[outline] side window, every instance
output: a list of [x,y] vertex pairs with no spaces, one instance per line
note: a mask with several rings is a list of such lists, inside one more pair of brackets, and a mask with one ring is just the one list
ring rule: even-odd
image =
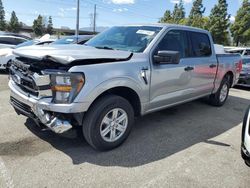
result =
[[3,44],[13,45],[13,41],[14,42],[12,38],[6,37],[1,37],[0,39],[0,43]]
[[25,39],[19,38],[13,38],[14,40],[14,44],[17,45],[22,43],[26,41]]
[[39,46],[46,45],[50,45],[48,44],[52,43],[52,41],[44,41],[46,42],[41,42],[35,45],[41,45]]
[[80,44],[80,45],[84,44],[89,40],[84,40],[79,42],[76,44]]
[[190,32],[189,31],[192,45],[192,57],[206,57],[211,55],[212,54],[210,42],[208,35],[202,33],[194,32]]
[[177,51],[181,54],[180,55],[181,58],[188,57],[188,42],[187,38],[186,31],[176,30],[171,30],[166,34],[162,40],[158,45],[157,51]]
[[244,54],[244,55],[249,56],[250,54],[250,50],[246,50]]

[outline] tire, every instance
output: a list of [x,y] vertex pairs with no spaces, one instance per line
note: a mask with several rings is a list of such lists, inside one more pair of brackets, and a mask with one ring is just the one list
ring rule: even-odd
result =
[[209,103],[214,106],[218,106],[219,107],[224,105],[228,97],[230,86],[230,78],[229,76],[225,76],[222,81],[220,86],[217,92],[216,93],[209,96]]
[[[134,122],[134,111],[130,103],[125,99],[119,96],[113,95],[109,95],[100,98],[92,105],[86,114],[85,119],[84,117],[82,129],[83,129],[83,134],[87,142],[94,148],[101,151],[111,150],[119,146],[126,140],[130,133]],[[118,122],[123,118],[125,119],[121,122]]]
[[249,167],[250,167],[250,160],[245,160],[245,164]]

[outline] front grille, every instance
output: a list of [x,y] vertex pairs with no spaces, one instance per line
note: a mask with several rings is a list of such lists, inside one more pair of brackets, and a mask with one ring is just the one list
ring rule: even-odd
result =
[[[44,96],[50,97],[52,96],[50,82],[50,75],[48,74],[40,74],[36,72],[32,71],[31,65],[32,67],[32,62],[25,59],[15,58],[17,59],[12,60],[11,65],[9,69],[11,81],[12,79],[18,87],[27,94],[34,96],[38,98],[41,97],[39,94],[42,93],[42,97],[46,97]],[[26,60],[27,61],[22,61],[22,60]]]
[[33,80],[26,72],[25,74],[20,70],[18,69],[14,66],[12,66],[9,71],[10,75],[12,79],[23,91],[28,93],[32,95],[37,97],[39,94],[38,90],[35,88],[37,88],[34,81]]
[[25,104],[20,101],[19,101],[13,97],[10,97],[10,102],[18,113],[22,114],[29,117],[34,117],[34,115],[32,111],[31,107]]

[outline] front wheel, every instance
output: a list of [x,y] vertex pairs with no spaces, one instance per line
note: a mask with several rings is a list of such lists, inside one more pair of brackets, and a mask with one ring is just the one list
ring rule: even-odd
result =
[[129,134],[131,130],[134,120],[134,111],[130,103],[125,99],[121,97],[113,95],[108,95],[110,96],[105,96],[97,100],[91,107],[87,113],[84,120],[83,125],[83,133],[86,140],[91,146],[98,150],[104,151],[112,149],[119,146],[125,141]]
[[228,97],[230,86],[230,81],[228,76],[225,76],[222,81],[220,86],[218,90],[215,94],[210,95],[209,100],[210,104],[214,105],[215,106],[223,106],[226,101]]

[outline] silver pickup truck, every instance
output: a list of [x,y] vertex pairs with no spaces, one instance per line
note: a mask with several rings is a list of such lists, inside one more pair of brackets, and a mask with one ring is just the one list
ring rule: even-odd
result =
[[89,41],[83,46],[74,45],[60,46],[36,46],[20,48],[14,51],[16,58],[11,62],[9,86],[11,90],[10,102],[18,114],[24,115],[31,118],[38,124],[42,124],[59,134],[77,126],[81,126],[86,140],[90,145],[99,150],[108,150],[116,147],[123,143],[128,136],[134,123],[134,117],[143,115],[200,98],[207,97],[212,105],[221,106],[226,102],[229,90],[238,80],[242,64],[240,55],[228,54],[215,54],[213,42],[210,33],[204,30],[183,26],[154,24],[156,25],[134,25],[113,27],[101,33]]

